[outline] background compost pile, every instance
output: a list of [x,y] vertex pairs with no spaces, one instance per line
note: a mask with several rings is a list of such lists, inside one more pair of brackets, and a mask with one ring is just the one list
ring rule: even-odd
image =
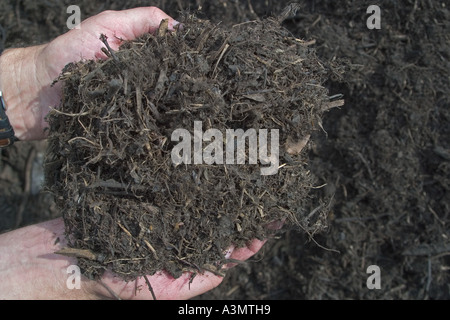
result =
[[[163,269],[178,277],[183,270],[216,272],[225,263],[224,252],[231,245],[243,246],[254,238],[263,239],[269,236],[267,225],[275,221],[282,221],[312,233],[324,227],[325,210],[317,210],[311,215],[305,211],[305,200],[313,185],[301,149],[321,122],[321,114],[335,104],[327,97],[327,90],[322,86],[330,72],[301,39],[296,39],[274,19],[248,23],[226,28],[190,17],[184,22],[182,30],[170,32],[164,22],[157,33],[126,44],[118,52],[108,51],[109,60],[67,65],[60,80],[64,82],[62,107],[50,113],[49,151],[46,167],[49,188],[55,196],[63,215],[71,248],[91,250],[96,259],[80,258],[80,265],[87,276],[96,275],[107,267],[127,278],[150,274]],[[272,130],[279,129],[279,163],[269,175],[263,175],[264,162],[259,152],[259,164],[248,163],[252,152],[248,138],[246,150],[237,148],[237,140],[220,142],[223,149],[223,164],[173,164],[172,151],[178,140],[172,141],[172,133],[181,128],[191,131],[190,147],[195,139],[194,121],[202,121],[202,130],[217,129],[225,136],[226,130],[268,129],[268,144],[265,154],[276,153]],[[245,164],[239,164],[227,158],[225,142],[239,153],[246,152]],[[203,142],[204,153],[210,143]]]

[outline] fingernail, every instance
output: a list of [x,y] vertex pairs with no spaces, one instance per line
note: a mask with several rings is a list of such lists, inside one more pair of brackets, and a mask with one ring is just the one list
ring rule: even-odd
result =
[[183,24],[176,20],[173,20],[173,21],[172,25],[173,29],[179,30],[183,30]]
[[225,259],[229,259],[231,256],[235,248],[234,244],[233,246],[232,244],[224,253]]

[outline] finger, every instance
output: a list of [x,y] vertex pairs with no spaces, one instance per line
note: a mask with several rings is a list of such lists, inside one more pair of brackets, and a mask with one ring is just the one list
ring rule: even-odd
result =
[[[180,299],[189,299],[204,293],[218,286],[222,282],[223,277],[207,272],[192,277],[192,272],[184,272],[179,278],[175,278],[165,271],[158,272],[152,276],[148,276],[146,281],[145,277],[139,277],[136,281],[126,282],[109,271],[102,276],[102,280],[103,285],[98,287],[96,294],[110,298],[117,297],[124,299],[153,299],[153,293],[157,299],[165,300]],[[235,249],[233,245],[227,250],[226,255],[229,259],[244,261],[248,259],[258,252],[267,240],[254,239],[248,243],[246,247]],[[226,270],[236,265],[236,263],[230,263],[225,266]]]
[[255,239],[248,243],[246,247],[240,248],[234,250],[230,257],[232,259],[239,260],[243,261],[248,259],[258,252],[266,242],[268,240],[261,240]]
[[211,290],[216,287],[222,282],[223,278],[208,272],[196,275],[193,278],[191,272],[185,272],[182,276],[176,279],[165,273],[165,278],[158,276],[154,276],[149,278],[150,283],[155,286],[154,291],[155,294],[158,299],[169,300],[175,299],[178,300],[184,300],[192,298]]
[[188,272],[183,273],[180,277],[176,278],[172,277],[169,273],[163,271],[158,272],[151,276],[137,278],[135,281],[126,282],[108,270],[102,277],[102,284],[97,287],[97,294],[109,298],[134,299],[148,300],[153,299],[153,294],[159,300],[182,300],[189,299],[204,293],[216,287],[222,282],[223,278],[208,272],[192,277],[192,273]]
[[[267,241],[268,240],[262,240],[254,239],[248,243],[246,247],[236,249],[235,245],[231,245],[224,253],[225,259],[239,260],[244,261],[251,257],[258,252]],[[281,220],[275,220],[267,224],[266,227],[267,229],[275,231],[281,229],[285,223],[285,219]],[[230,268],[228,267],[233,266],[236,264],[227,264],[224,268]]]
[[[123,40],[133,40],[147,33],[155,33],[163,20],[168,19],[168,30],[174,30],[174,28],[179,22],[175,20],[158,8],[154,7],[141,7],[120,11],[105,11],[95,17],[91,20],[87,19],[85,24],[86,28],[91,28],[91,24],[97,26],[97,36],[99,37],[102,32],[109,38],[108,41],[112,49],[117,50]],[[84,27],[82,23],[81,28]]]
[[[248,243],[246,247],[244,247],[236,249],[235,248],[234,246],[230,247],[227,251],[226,258],[231,260],[235,260],[244,261],[248,259],[254,255],[260,250],[267,240],[262,240],[254,239]],[[228,269],[233,267],[237,265],[237,263],[229,263],[223,266],[224,269]]]
[[101,51],[104,45],[100,39],[100,35],[104,34],[111,49],[116,51],[125,40],[133,40],[147,33],[155,32],[158,28],[162,20],[168,19],[168,29],[173,30],[175,26],[179,23],[161,10],[155,7],[143,7],[120,11],[105,11],[83,21],[78,29],[73,29],[54,40],[47,47],[47,52],[50,52],[49,56],[56,52],[59,58],[48,62],[52,72],[48,72],[55,78],[65,65],[70,62],[74,62],[84,59],[88,60],[95,59],[107,59],[107,56]]
[[164,12],[158,8],[154,7],[144,7],[140,8],[136,8],[122,11],[119,11],[120,17],[122,19],[125,21],[132,21],[131,35],[128,35],[132,37],[127,39],[137,38],[147,33],[154,33],[158,29],[160,25],[162,20],[168,19],[169,21],[168,30],[174,30],[174,28],[179,22],[175,20]]
[[275,231],[278,230],[280,230],[283,226],[286,220],[287,219],[283,219],[281,220],[275,220],[267,224],[266,227],[267,229]]

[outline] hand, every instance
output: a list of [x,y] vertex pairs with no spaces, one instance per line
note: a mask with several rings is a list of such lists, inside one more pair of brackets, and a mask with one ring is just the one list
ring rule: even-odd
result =
[[104,45],[99,38],[101,34],[105,34],[112,49],[117,50],[123,40],[132,40],[144,34],[156,31],[163,19],[169,19],[169,30],[173,30],[177,22],[159,9],[154,7],[146,7],[120,11],[105,11],[82,22],[79,29],[73,29],[55,39],[50,43],[34,47],[6,50],[0,58],[0,88],[3,92],[8,108],[7,114],[19,140],[36,140],[45,138],[44,129],[48,126],[45,120],[50,108],[59,106],[61,98],[61,89],[60,85],[51,86],[52,82],[58,77],[66,64],[84,59],[102,59],[107,57],[101,50]]
[[[162,271],[154,275],[147,277],[157,299],[168,300],[182,300],[191,298],[206,292],[216,287],[222,282],[223,278],[208,272],[198,275],[191,279],[192,272],[184,272],[181,277],[175,279],[164,271]],[[144,277],[141,277],[134,281],[127,283],[115,277],[111,272],[106,272],[101,281],[105,284],[120,297],[126,299],[152,299],[153,297],[151,293]],[[249,258],[259,251],[265,242],[255,239],[246,247],[235,250],[231,248],[229,254],[229,259],[243,261]],[[111,297],[111,293],[104,287],[97,284],[93,291],[99,296]],[[227,268],[231,267],[235,264],[230,264]]]
[[[103,43],[99,40],[100,34],[105,34],[112,49],[117,50],[123,40],[130,40],[157,29],[162,19],[169,19],[169,29],[173,28],[177,22],[158,9],[153,7],[126,10],[118,12],[106,11],[83,22],[80,29],[74,29],[46,44],[34,47],[7,50],[0,58],[0,88],[4,93],[8,108],[7,113],[18,138],[22,140],[37,140],[45,137],[44,129],[47,125],[45,117],[50,109],[59,105],[61,97],[61,89],[58,85],[50,86],[66,64],[83,59],[101,59],[106,57],[101,50]],[[127,283],[108,272],[102,277],[101,282],[84,279],[81,290],[69,290],[65,284],[68,278],[67,267],[76,263],[76,259],[54,254],[65,245],[64,224],[62,219],[57,219],[10,232],[0,235],[0,272],[2,280],[0,284],[0,298],[40,299],[86,299],[118,296],[127,299],[151,299],[152,295],[144,277]],[[187,272],[177,279],[162,271],[152,276],[147,277],[157,299],[187,299],[205,292],[215,287],[222,281],[222,277],[206,272],[197,276],[191,282],[191,274]],[[258,251],[265,242],[254,240],[245,248],[229,251],[230,259],[246,260]]]
[[[76,265],[76,259],[53,253],[66,245],[63,220],[61,218],[23,228],[0,235],[0,276],[2,280],[0,284],[0,298],[5,299],[92,299],[107,298],[138,299],[153,299],[152,294],[143,276],[128,283],[115,276],[110,272],[106,272],[101,281],[95,281],[82,277],[81,289],[68,289],[67,284],[70,275],[66,272],[70,265]],[[152,276],[147,277],[157,299],[188,299],[212,289],[221,283],[222,277],[214,275],[208,272],[196,276],[190,284],[191,273],[185,272],[180,278],[176,279],[162,271]],[[237,249],[232,252],[230,258],[238,260],[246,260],[259,250],[264,242],[255,240],[247,248]]]

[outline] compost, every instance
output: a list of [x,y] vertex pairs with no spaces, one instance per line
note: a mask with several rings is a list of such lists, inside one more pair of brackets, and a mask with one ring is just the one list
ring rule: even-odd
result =
[[332,74],[336,76],[339,68],[329,62],[320,61],[309,43],[294,37],[281,24],[282,18],[272,18],[226,26],[189,16],[183,19],[182,28],[167,30],[167,21],[162,22],[158,32],[123,44],[118,52],[112,51],[105,36],[101,36],[108,59],[97,61],[84,61],[66,66],[58,80],[64,85],[62,106],[49,114],[50,127],[46,163],[46,183],[63,215],[71,254],[77,256],[84,275],[97,278],[108,268],[127,280],[165,270],[177,278],[184,271],[222,273],[227,260],[226,251],[231,245],[241,247],[253,239],[268,239],[278,232],[272,227],[275,221],[284,223],[283,230],[295,228],[311,235],[326,226],[327,206],[320,206],[312,212],[305,210],[313,184],[304,149],[308,144],[312,133],[320,129],[322,113],[342,104],[341,100],[333,102],[323,84]]

